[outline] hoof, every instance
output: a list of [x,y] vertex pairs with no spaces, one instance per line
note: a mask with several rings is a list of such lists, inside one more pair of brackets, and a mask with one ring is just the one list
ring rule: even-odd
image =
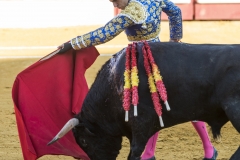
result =
[[218,153],[216,149],[214,147],[214,153],[212,158],[205,158],[202,160],[216,160],[216,159],[218,155]]
[[140,159],[143,160],[156,160],[155,156],[152,157],[148,159]]

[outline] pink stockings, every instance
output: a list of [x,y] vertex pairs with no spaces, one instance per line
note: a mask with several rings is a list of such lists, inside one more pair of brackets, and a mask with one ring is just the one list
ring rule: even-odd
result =
[[142,154],[141,159],[145,160],[146,159],[152,158],[154,156],[156,144],[159,132],[156,132],[148,141],[145,147],[144,153]]
[[201,121],[192,121],[192,123],[195,129],[200,137],[201,138],[204,150],[205,158],[211,158],[213,156],[214,152],[214,150],[213,145],[212,145],[210,140],[208,134],[205,123]]
[[[192,124],[196,130],[200,137],[201,138],[204,150],[204,157],[207,158],[211,158],[213,155],[214,151],[213,146],[210,141],[206,127],[205,123],[201,121],[193,121]],[[144,152],[141,157],[143,159],[148,159],[154,156],[156,144],[159,132],[156,132],[148,141],[145,148]]]

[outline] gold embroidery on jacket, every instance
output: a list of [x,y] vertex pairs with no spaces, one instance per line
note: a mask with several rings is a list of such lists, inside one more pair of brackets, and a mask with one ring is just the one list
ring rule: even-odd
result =
[[128,5],[125,9],[121,11],[120,15],[123,14],[121,15],[126,15],[128,17],[136,23],[142,23],[146,18],[146,12],[144,6],[138,2],[134,1],[130,1]]

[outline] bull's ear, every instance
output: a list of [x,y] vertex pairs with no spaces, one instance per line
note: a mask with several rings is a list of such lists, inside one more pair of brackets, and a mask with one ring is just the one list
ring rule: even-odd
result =
[[88,134],[92,136],[97,136],[87,128],[85,128],[85,130]]

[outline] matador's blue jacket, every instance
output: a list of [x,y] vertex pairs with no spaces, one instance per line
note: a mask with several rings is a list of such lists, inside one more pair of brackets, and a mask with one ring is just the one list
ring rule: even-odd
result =
[[104,43],[112,39],[123,31],[125,32],[129,41],[139,41],[144,40],[154,42],[159,41],[160,25],[160,21],[161,11],[165,12],[169,16],[170,30],[170,39],[182,39],[182,21],[181,10],[176,6],[169,0],[129,0],[128,5],[116,16],[111,20],[104,26],[96,30],[72,39],[71,42],[72,46],[75,50],[79,50],[79,49]]

